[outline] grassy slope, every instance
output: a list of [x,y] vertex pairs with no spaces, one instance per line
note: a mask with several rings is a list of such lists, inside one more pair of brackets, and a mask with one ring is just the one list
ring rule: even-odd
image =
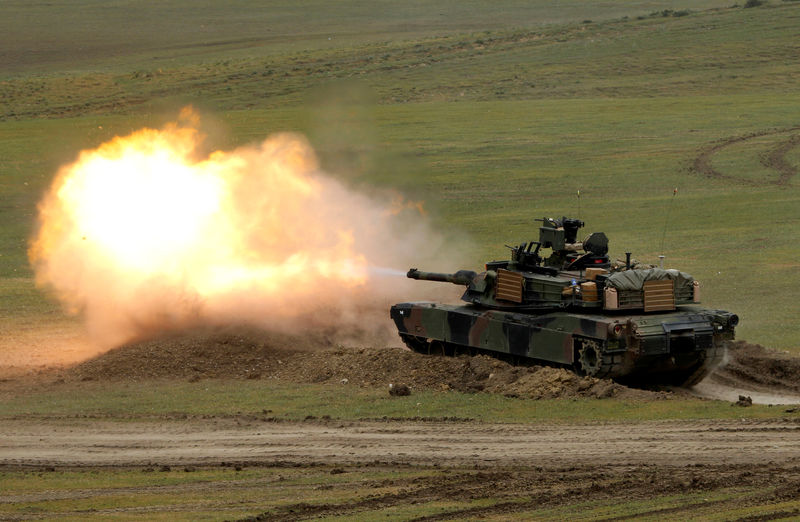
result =
[[[34,296],[23,246],[33,227],[34,204],[57,167],[80,149],[145,124],[157,125],[183,103],[192,102],[217,114],[215,142],[220,148],[259,139],[272,130],[301,130],[309,135],[327,168],[358,183],[390,185],[424,196],[443,228],[468,230],[475,242],[475,263],[505,255],[502,244],[534,238],[533,217],[577,212],[576,190],[582,190],[581,215],[593,229],[609,233],[613,255],[629,250],[640,259],[655,262],[663,240],[669,263],[687,270],[703,281],[706,304],[736,310],[743,318],[739,337],[775,347],[798,350],[797,302],[787,288],[800,281],[798,274],[798,178],[776,187],[777,173],[761,165],[759,159],[791,134],[776,134],[730,146],[712,158],[714,167],[754,184],[704,179],[688,169],[701,147],[727,137],[797,126],[798,122],[796,45],[800,6],[785,2],[760,9],[725,9],[692,13],[688,16],[633,16],[650,8],[643,3],[629,8],[630,18],[586,24],[564,5],[528,28],[508,28],[514,19],[526,20],[527,7],[508,5],[507,17],[491,18],[486,32],[474,32],[479,8],[459,26],[436,26],[416,4],[408,4],[413,30],[378,15],[375,37],[322,48],[298,36],[296,52],[264,44],[235,52],[235,59],[218,60],[217,50],[198,48],[194,33],[168,36],[183,40],[195,53],[165,63],[165,68],[136,69],[143,43],[118,56],[114,65],[83,72],[65,72],[61,63],[48,74],[19,74],[0,84],[7,100],[0,125],[0,190],[3,194],[0,271],[10,296],[1,309],[11,317],[25,300],[27,310],[52,309]],[[344,14],[331,25],[344,34],[349,26]],[[619,13],[620,4],[609,12],[592,11],[586,18]],[[786,157],[797,166],[795,149]],[[662,235],[669,215],[669,232]]]
[[362,43],[410,40],[446,34],[568,23],[589,19],[604,20],[625,15],[636,16],[664,9],[725,7],[728,0],[695,0],[691,2],[668,0],[646,0],[595,2],[580,0],[562,0],[556,3],[545,0],[505,0],[489,4],[479,0],[442,0],[434,6],[423,0],[381,1],[349,0],[333,2],[322,0],[279,0],[266,3],[252,0],[234,0],[223,4],[211,3],[200,6],[192,0],[171,0],[167,2],[80,0],[68,4],[28,2],[24,0],[4,1],[4,15],[0,20],[0,76],[61,71],[113,69],[129,72],[139,67],[156,67],[185,62],[205,63],[212,59],[228,60],[235,57],[273,55],[311,49],[337,49]]

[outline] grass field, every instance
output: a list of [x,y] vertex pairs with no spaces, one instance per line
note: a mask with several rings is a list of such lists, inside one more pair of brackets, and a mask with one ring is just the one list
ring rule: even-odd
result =
[[[557,2],[508,0],[490,5],[475,0],[438,2],[435,7],[421,0],[368,2],[359,0],[332,3],[319,0],[278,1],[265,4],[251,0],[237,0],[222,6],[208,5],[200,6],[190,0],[177,0],[156,4],[123,2],[111,4],[96,0],[83,0],[69,4],[33,4],[20,0],[5,2],[0,28],[4,74],[18,73],[108,69],[133,70],[138,66],[160,66],[176,62],[204,63],[211,59],[225,60],[241,56],[278,55],[312,49],[335,49],[367,43],[416,40],[428,37],[518,27],[541,27],[587,20],[605,20],[626,16],[639,16],[666,9],[686,9],[681,2],[665,0],[612,1],[597,5],[576,0]],[[702,0],[691,3],[698,9],[728,6],[724,0]]]
[[[182,35],[195,52],[148,70],[135,65],[143,44],[115,56],[115,65],[70,70],[65,63],[47,65],[47,72],[15,72],[0,84],[5,101],[0,126],[0,189],[3,194],[0,273],[11,288],[7,317],[13,317],[19,298],[36,305],[24,248],[34,226],[35,204],[59,165],[74,157],[77,151],[144,125],[160,125],[187,102],[208,110],[214,145],[224,148],[260,139],[272,131],[295,130],[308,134],[326,169],[356,184],[391,186],[425,199],[438,227],[471,235],[475,265],[505,255],[503,244],[535,238],[534,217],[578,213],[577,191],[581,190],[580,213],[590,228],[608,233],[613,256],[630,250],[641,260],[655,262],[663,247],[669,265],[682,267],[702,281],[706,305],[737,311],[742,318],[739,337],[777,348],[798,351],[797,305],[789,289],[798,283],[798,180],[763,164],[763,158],[793,135],[798,125],[796,35],[800,12],[795,2],[777,2],[755,9],[729,8],[711,2],[681,17],[645,3],[576,15],[579,4],[563,4],[526,28],[511,22],[525,19],[528,7],[512,4],[483,31],[475,32],[479,9],[459,27],[433,27],[417,4],[408,7],[415,31],[381,26],[372,37],[319,47],[297,35],[294,49],[276,49],[266,42],[230,53],[231,59],[217,60],[217,49],[197,50],[196,34]],[[691,167],[703,149],[724,139],[762,134],[717,150],[709,163],[726,177],[711,179]],[[349,21],[343,14],[332,27],[346,34]],[[56,31],[53,36],[80,46],[84,41]],[[797,150],[789,147],[785,160],[796,168]],[[86,13],[103,18],[96,5],[87,3]],[[395,24],[391,15],[379,23]]]
[[[733,0],[268,2],[247,0],[198,7],[194,1],[146,2],[5,3],[0,19],[0,336],[11,341],[42,325],[75,325],[34,283],[26,246],[36,227],[36,205],[59,167],[80,151],[147,125],[157,128],[190,103],[200,109],[211,143],[221,150],[261,140],[273,131],[302,131],[311,141],[325,170],[357,187],[389,187],[423,200],[436,227],[467,240],[473,267],[419,267],[446,271],[480,267],[484,261],[506,256],[503,245],[536,239],[536,217],[579,214],[590,229],[610,236],[611,255],[621,257],[630,250],[636,259],[653,263],[665,253],[667,265],[691,272],[701,283],[706,306],[734,311],[742,318],[737,337],[800,355],[800,321],[795,289],[800,284],[800,1],[770,0],[755,9],[733,4]],[[516,501],[516,514],[533,519],[666,516],[725,519],[796,514],[800,505],[757,474],[746,486],[721,483],[701,493],[679,484],[655,494],[624,495],[632,480],[621,470],[614,478],[618,497],[579,501],[589,483],[578,471],[575,484],[551,485],[548,476],[524,475],[517,492],[495,496],[491,490],[453,501],[433,496],[417,503],[387,503],[382,513],[382,499],[439,490],[453,478],[446,469],[347,469],[345,474],[328,468],[0,471],[0,491],[17,495],[0,505],[0,517],[118,517],[114,505],[131,509],[123,516],[230,519],[262,512],[268,517],[300,516],[293,509],[330,516],[324,507],[362,497],[374,512],[396,520],[472,509],[463,519],[502,519],[506,511],[481,509]],[[268,407],[277,418],[303,419],[307,414],[341,419],[456,416],[484,422],[646,422],[654,419],[763,419],[792,416],[779,408],[733,408],[725,403],[697,399],[637,403],[614,401],[529,401],[485,394],[428,393],[390,402],[381,392],[361,390],[357,394],[310,385],[266,388],[259,382],[65,384],[0,399],[0,417],[100,414],[124,423],[130,417],[260,412]],[[567,510],[546,504],[551,492],[578,496]],[[452,473],[466,479],[486,483],[485,477],[460,469]],[[553,488],[528,494],[531,483]],[[646,481],[650,470],[636,470],[636,480]]]
[[727,402],[691,398],[656,401],[633,400],[561,399],[538,400],[534,401],[491,394],[468,394],[456,392],[418,392],[408,397],[392,398],[382,389],[358,389],[350,386],[302,385],[235,380],[229,381],[206,380],[198,383],[154,381],[143,387],[137,382],[92,383],[88,382],[65,384],[6,398],[0,404],[0,416],[67,417],[96,416],[115,419],[157,418],[182,413],[193,416],[230,414],[259,415],[266,409],[271,417],[288,420],[302,420],[309,416],[349,420],[391,418],[409,419],[418,417],[432,419],[448,417],[495,422],[606,422],[711,419],[795,419],[797,415],[780,406],[757,405],[749,408],[734,408]]

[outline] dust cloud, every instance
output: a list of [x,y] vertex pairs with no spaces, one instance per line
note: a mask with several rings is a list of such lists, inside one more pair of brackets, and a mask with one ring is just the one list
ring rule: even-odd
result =
[[358,192],[322,171],[308,142],[298,134],[277,134],[250,146],[204,154],[197,114],[186,109],[179,120],[160,129],[144,129],[82,152],[74,163],[62,167],[39,207],[40,226],[28,252],[39,286],[54,294],[69,312],[84,317],[91,339],[105,348],[171,331],[203,326],[245,324],[283,332],[323,331],[334,342],[398,342],[387,315],[392,302],[424,297],[422,292],[433,292],[438,297],[457,298],[459,288],[410,281],[403,276],[410,266],[450,269],[465,268],[466,252],[431,227],[422,202],[407,200],[395,192]]

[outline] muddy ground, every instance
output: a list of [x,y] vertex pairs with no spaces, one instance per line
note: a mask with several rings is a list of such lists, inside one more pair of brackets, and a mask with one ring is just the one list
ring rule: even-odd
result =
[[[0,470],[76,468],[82,469],[245,466],[321,469],[343,474],[353,469],[435,469],[434,475],[406,484],[399,493],[357,496],[356,500],[316,505],[293,503],[253,512],[253,519],[302,519],[345,514],[375,514],[382,508],[438,500],[500,498],[492,507],[470,507],[426,520],[501,517],[543,506],[566,506],[595,499],[646,499],[671,493],[745,491],[757,492],[720,500],[720,508],[734,511],[751,506],[776,506],[771,518],[798,516],[797,506],[779,507],[800,496],[800,420],[793,417],[766,421],[675,421],[561,424],[496,424],[440,419],[415,421],[310,419],[303,421],[284,421],[265,415],[155,417],[134,419],[11,416],[1,419]],[[170,378],[187,381],[210,379],[265,379],[301,383],[342,383],[363,387],[388,387],[388,383],[404,383],[412,390],[449,390],[499,394],[530,399],[588,397],[648,401],[667,401],[690,391],[631,389],[611,381],[579,377],[563,369],[532,366],[519,368],[484,356],[451,358],[423,356],[400,348],[318,348],[324,341],[312,338],[298,339],[247,330],[226,330],[178,336],[128,345],[70,368],[42,369],[4,379],[0,391],[7,394],[62,382],[127,381]],[[800,359],[744,342],[731,344],[727,364],[708,379],[720,388],[760,390],[775,396],[800,395]],[[677,517],[706,508],[704,503],[654,512],[653,516]],[[0,492],[0,502],[26,502],[25,498]],[[375,491],[389,486],[378,480]]]
[[[101,419],[16,419],[3,427],[4,439],[0,452],[5,470],[24,469],[48,470],[86,468],[97,470],[120,468],[150,470],[263,467],[312,470],[321,475],[355,472],[416,469],[432,473],[399,486],[392,478],[348,483],[339,501],[317,504],[294,501],[252,511],[253,520],[299,520],[336,515],[378,517],[385,508],[439,501],[464,502],[464,508],[421,520],[459,520],[469,517],[507,516],[548,506],[556,508],[593,501],[632,502],[665,495],[702,494],[693,501],[643,514],[678,518],[707,509],[734,511],[750,506],[769,507],[774,518],[797,516],[796,507],[782,504],[800,496],[800,423],[793,421],[702,421],[568,425],[517,425],[464,422],[335,421],[276,422],[268,417],[232,416],[191,419],[114,422]],[[0,503],[19,503],[81,495],[90,498],[101,493],[81,490],[18,495],[0,492]],[[469,501],[492,499],[492,506],[468,507]],[[237,482],[194,487],[234,488],[243,486]],[[99,515],[127,514],[120,508]],[[152,488],[142,488],[141,494],[152,494]],[[262,484],[266,489],[280,484]]]

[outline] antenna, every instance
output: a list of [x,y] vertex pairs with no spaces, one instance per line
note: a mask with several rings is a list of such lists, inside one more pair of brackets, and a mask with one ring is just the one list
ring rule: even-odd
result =
[[663,268],[664,260],[665,256],[664,251],[665,238],[667,229],[669,223],[669,219],[672,207],[674,203],[675,197],[677,195],[678,189],[676,186],[673,190],[673,196],[670,201],[667,212],[663,231],[662,235],[662,239],[660,249],[661,255],[659,255],[660,263],[660,267]]
[[578,188],[577,193],[578,212],[577,220],[578,218],[580,221],[581,215],[580,194],[580,190]]

